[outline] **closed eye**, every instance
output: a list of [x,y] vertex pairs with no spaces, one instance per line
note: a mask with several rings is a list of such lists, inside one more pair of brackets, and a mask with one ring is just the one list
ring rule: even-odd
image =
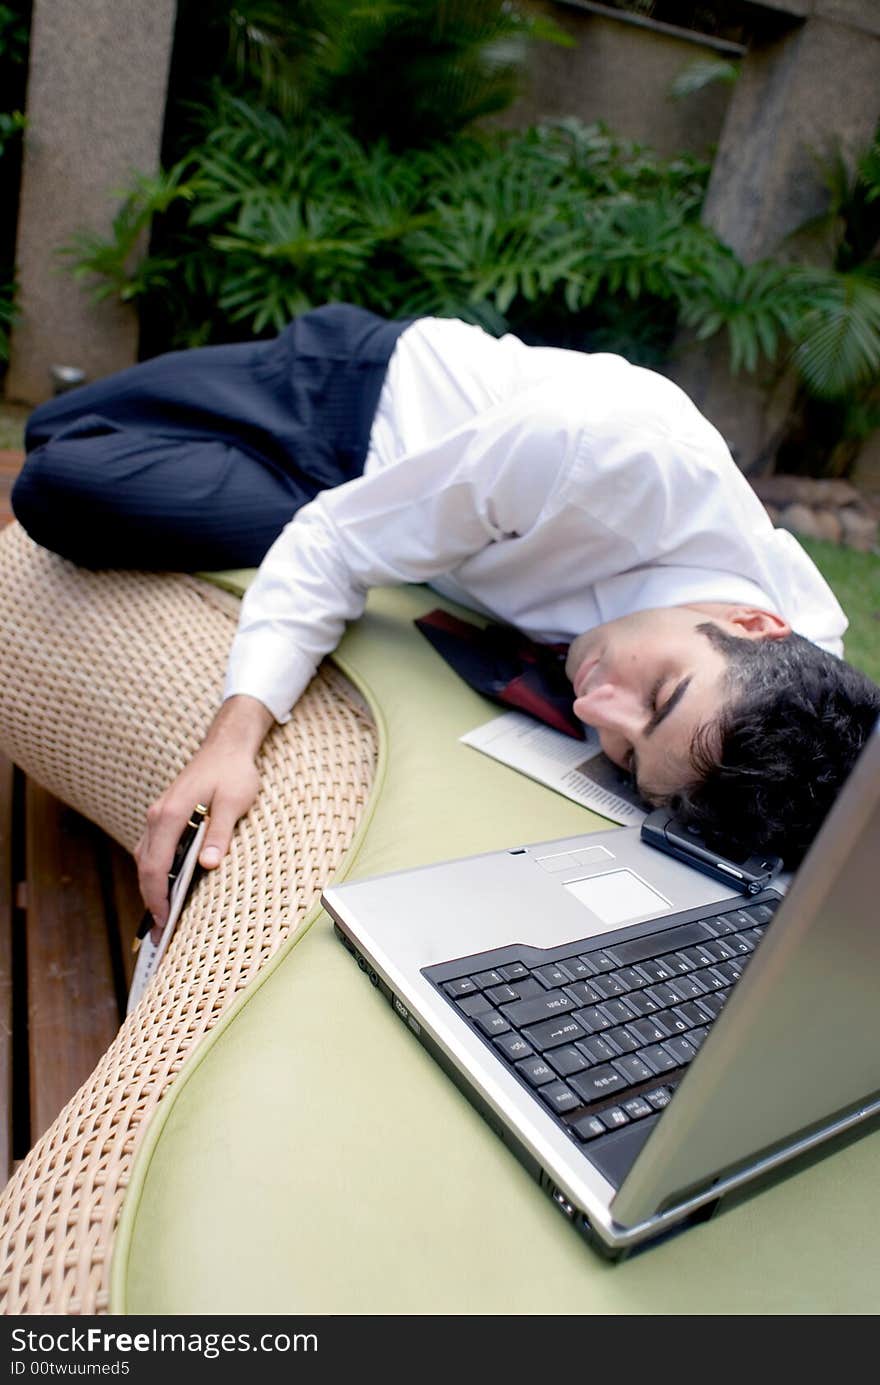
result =
[[659,680],[652,691],[652,714],[644,730],[645,736],[650,736],[677,705],[685,693],[691,681],[691,675],[681,680],[681,681],[661,707],[657,708],[656,699],[659,695],[662,685],[662,680]]

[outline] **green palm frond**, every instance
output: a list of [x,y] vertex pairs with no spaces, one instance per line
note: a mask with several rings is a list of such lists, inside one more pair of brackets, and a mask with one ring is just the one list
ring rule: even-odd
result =
[[808,306],[796,330],[796,347],[793,360],[811,393],[824,399],[838,399],[856,391],[880,377],[880,269],[869,268],[847,273],[810,271],[804,274],[804,296]]
[[681,317],[684,324],[693,328],[698,338],[704,340],[725,329],[728,337],[732,370],[755,370],[762,356],[773,360],[781,342],[792,335],[803,312],[804,287],[801,275],[790,268],[767,261],[745,266],[718,242],[711,246],[707,236],[707,253],[700,262],[693,265],[694,276],[688,292],[681,299]]
[[164,288],[175,268],[173,259],[144,255],[144,243],[153,218],[163,216],[176,202],[190,203],[196,195],[194,185],[187,177],[188,164],[180,163],[169,170],[155,175],[136,175],[129,192],[116,194],[122,199],[113,219],[110,236],[104,236],[90,230],[80,230],[58,249],[58,257],[69,262],[74,277],[79,280],[94,280],[93,295],[98,301],[115,294],[123,301],[134,299],[154,289]]

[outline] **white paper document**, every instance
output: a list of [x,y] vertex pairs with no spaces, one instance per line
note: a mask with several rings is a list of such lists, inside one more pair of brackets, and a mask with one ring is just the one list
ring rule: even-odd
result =
[[627,774],[605,756],[600,747],[598,735],[589,728],[585,728],[587,740],[578,741],[517,711],[502,715],[462,736],[461,741],[611,820],[626,826],[639,825],[647,814]]

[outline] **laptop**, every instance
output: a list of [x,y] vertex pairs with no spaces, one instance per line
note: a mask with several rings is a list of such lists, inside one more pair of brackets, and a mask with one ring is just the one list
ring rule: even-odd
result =
[[706,1218],[729,1196],[864,1130],[880,1115],[880,922],[876,900],[876,862],[880,857],[880,722],[794,878],[747,897],[642,843],[638,828],[620,828],[505,850],[329,887],[321,897],[341,940],[408,1029],[452,1077],[582,1236],[603,1255],[614,1259]]

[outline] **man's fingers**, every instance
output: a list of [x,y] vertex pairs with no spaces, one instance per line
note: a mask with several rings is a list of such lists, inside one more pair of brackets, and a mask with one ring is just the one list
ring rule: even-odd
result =
[[173,859],[175,848],[188,817],[189,808],[177,810],[173,805],[164,804],[161,800],[147,812],[147,828],[138,849],[139,885],[147,908],[153,916],[159,929],[164,926],[168,912],[168,873]]
[[249,804],[242,807],[238,802],[222,796],[218,793],[214,801],[206,834],[199,857],[199,862],[204,868],[211,869],[216,868],[229,849],[233,831],[238,820]]
[[201,866],[210,869],[216,867],[228,850],[236,821],[249,809],[257,795],[260,781],[253,758],[237,751],[204,747],[165,794],[148,810],[146,830],[137,852],[140,886],[146,904],[159,928],[164,927],[168,916],[167,877],[177,843],[195,803],[209,805],[209,823],[199,858]]

